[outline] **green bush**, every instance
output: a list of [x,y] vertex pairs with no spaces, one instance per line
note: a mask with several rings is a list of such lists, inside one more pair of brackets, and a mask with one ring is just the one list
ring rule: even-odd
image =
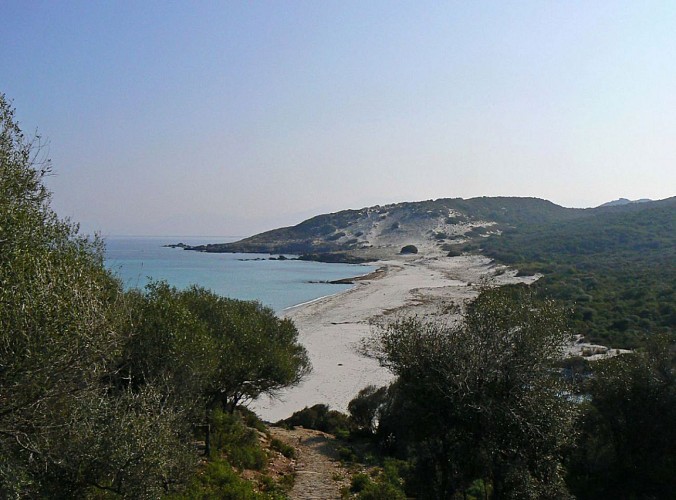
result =
[[231,414],[217,409],[213,414],[212,441],[212,455],[221,452],[225,454],[232,465],[241,469],[262,470],[267,463],[267,456],[265,452],[260,446],[256,432],[245,426],[239,413]]
[[404,492],[392,484],[385,482],[371,482],[356,496],[361,500],[405,500],[406,496]]
[[266,434],[269,434],[269,430],[263,421],[259,418],[257,414],[251,410],[247,408],[241,406],[237,408],[237,412],[242,416],[243,421],[247,427],[250,427],[255,429]]
[[339,457],[342,461],[347,462],[354,462],[357,460],[357,456],[354,450],[350,447],[339,447],[337,451],[338,451]]
[[270,447],[273,449],[280,452],[284,456],[287,458],[296,458],[296,450],[291,446],[285,443],[276,437],[271,440]]
[[197,474],[187,488],[178,494],[166,497],[171,500],[252,500],[263,500],[271,498],[269,495],[257,493],[254,489],[252,484],[240,478],[225,460],[218,459],[208,463],[202,474]]
[[352,421],[357,428],[364,433],[369,434],[375,432],[381,406],[386,402],[386,387],[377,388],[375,385],[368,385],[357,394],[348,404],[348,409]]
[[353,493],[358,493],[364,490],[371,482],[371,481],[368,475],[363,473],[359,473],[352,476],[351,480],[350,491],[355,492]]
[[350,491],[357,494],[357,498],[365,500],[394,500],[405,499],[406,496],[402,489],[403,483],[399,473],[399,469],[405,462],[394,460],[387,460],[382,471],[375,469],[372,473],[377,477],[374,482],[367,474],[361,473],[355,474],[351,480]]
[[277,422],[276,425],[287,427],[301,426],[307,429],[312,429],[336,435],[346,436],[351,429],[350,417],[340,412],[334,410],[330,410],[328,406],[323,404],[318,404],[311,407],[307,407],[294,413],[291,417]]

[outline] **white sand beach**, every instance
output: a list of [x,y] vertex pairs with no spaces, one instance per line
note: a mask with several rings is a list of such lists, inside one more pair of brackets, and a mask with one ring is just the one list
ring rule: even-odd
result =
[[440,257],[400,256],[393,259],[377,262],[379,271],[358,281],[353,288],[345,292],[320,299],[285,311],[284,316],[292,319],[299,330],[299,340],[307,348],[313,367],[311,374],[298,386],[283,392],[278,399],[262,398],[250,406],[264,419],[273,422],[290,416],[293,412],[318,403],[328,404],[332,410],[346,411],[349,402],[366,384],[385,385],[392,379],[392,375],[375,361],[359,354],[357,348],[361,340],[372,334],[373,322],[394,314],[428,316],[441,314],[445,307],[453,303],[459,303],[476,295],[481,284],[502,284],[534,281],[535,277],[515,278],[515,272],[493,264],[491,260],[480,256]]

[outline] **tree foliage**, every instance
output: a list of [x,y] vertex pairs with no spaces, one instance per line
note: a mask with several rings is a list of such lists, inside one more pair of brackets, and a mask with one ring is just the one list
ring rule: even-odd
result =
[[167,398],[176,406],[192,409],[193,421],[198,423],[216,407],[232,412],[240,404],[255,399],[262,394],[275,395],[279,389],[296,384],[312,369],[306,351],[297,341],[298,333],[291,320],[277,318],[272,310],[257,303],[225,298],[197,286],[181,291],[162,282],[149,285],[145,292],[133,291],[129,294],[130,328],[119,372],[119,384],[135,387],[150,384],[165,388]]
[[297,382],[311,368],[304,348],[297,343],[297,332],[291,321],[277,319],[271,310],[258,304],[224,299],[197,287],[182,292],[161,283],[151,285],[147,291],[123,292],[120,282],[103,266],[103,243],[80,234],[77,225],[60,219],[50,206],[50,194],[43,184],[51,165],[40,157],[39,139],[27,141],[15,120],[11,104],[0,93],[0,498],[80,498],[118,496],[129,498],[158,498],[180,488],[194,472],[197,461],[193,425],[204,418],[204,410],[222,405],[231,410],[239,403]]
[[464,491],[478,478],[492,484],[494,498],[538,498],[566,496],[561,460],[562,450],[571,440],[575,407],[565,396],[565,384],[552,368],[567,340],[561,310],[552,303],[535,301],[530,293],[521,289],[485,290],[468,308],[464,322],[460,325],[447,325],[410,318],[401,319],[383,327],[366,349],[397,376],[396,382],[390,387],[378,430],[383,444],[399,454],[413,459],[416,464],[417,493],[427,498],[449,498]]
[[580,498],[676,498],[676,479],[674,475],[676,468],[676,374],[673,357],[665,337],[651,339],[645,349],[600,362],[594,368],[588,391],[591,400],[586,404],[581,424],[582,433],[570,461],[570,482],[575,493]]
[[374,433],[377,429],[377,425],[381,417],[381,409],[387,397],[387,391],[386,387],[382,387],[378,388],[373,385],[369,385],[359,391],[356,397],[351,400],[348,405],[348,412],[353,423],[361,430],[367,433]]
[[623,347],[633,348],[642,345],[651,334],[666,333],[673,336],[676,325],[676,225],[676,197],[657,202],[590,210],[586,216],[554,224],[538,224],[522,226],[482,240],[481,247],[487,255],[531,273],[539,272],[545,275],[534,287],[543,295],[560,300],[574,308],[573,327],[592,341]]
[[85,496],[89,490],[104,490],[136,497],[155,496],[167,487],[170,479],[178,480],[187,462],[180,436],[183,426],[177,424],[181,413],[162,408],[152,386],[136,394],[123,392],[113,395],[106,381],[114,371],[124,339],[119,333],[121,286],[103,267],[103,247],[100,241],[80,235],[77,226],[59,218],[50,207],[50,195],[44,185],[44,177],[50,173],[49,161],[40,159],[39,137],[32,142],[26,140],[14,118],[14,112],[4,95],[0,96],[0,496],[61,497]]

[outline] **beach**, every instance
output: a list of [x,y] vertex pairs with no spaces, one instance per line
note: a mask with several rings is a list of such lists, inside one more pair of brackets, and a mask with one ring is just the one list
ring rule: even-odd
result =
[[265,420],[274,422],[287,417],[297,410],[320,403],[327,404],[332,409],[346,412],[348,403],[361,389],[370,384],[381,386],[389,383],[394,376],[375,361],[359,353],[360,343],[371,335],[378,324],[398,316],[415,315],[425,318],[438,318],[444,321],[453,320],[452,307],[476,296],[481,287],[534,281],[537,277],[515,277],[516,271],[495,265],[490,259],[480,256],[463,256],[455,257],[414,255],[397,257],[377,262],[378,271],[355,280],[355,286],[349,290],[284,310],[283,316],[293,320],[299,332],[299,340],[307,350],[314,370],[298,386],[285,390],[274,399],[262,397],[250,406]]

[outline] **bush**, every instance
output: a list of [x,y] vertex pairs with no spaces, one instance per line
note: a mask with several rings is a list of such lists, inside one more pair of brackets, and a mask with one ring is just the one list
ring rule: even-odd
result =
[[347,235],[346,234],[345,232],[338,232],[334,234],[326,237],[325,239],[328,241],[335,241]]
[[243,469],[262,470],[267,463],[267,457],[265,452],[260,446],[256,432],[245,426],[239,414],[230,414],[217,409],[213,414],[212,441],[212,454],[219,451],[224,453],[232,465]]
[[375,432],[381,406],[386,402],[386,387],[377,388],[373,385],[369,385],[360,391],[357,396],[350,401],[348,405],[348,410],[350,413],[350,417],[355,426],[361,430],[369,434]]
[[245,407],[239,406],[237,410],[243,420],[244,424],[249,427],[253,428],[265,434],[269,434],[269,430],[263,421],[259,418],[257,414],[251,410]]
[[351,482],[350,491],[357,494],[357,498],[367,500],[394,500],[405,499],[406,496],[402,489],[403,482],[400,476],[399,469],[405,462],[393,460],[387,460],[381,473],[377,468],[373,472],[377,477],[374,482],[367,474],[361,473],[356,474],[352,477]]
[[356,496],[361,500],[405,500],[406,497],[405,493],[392,484],[385,482],[371,482]]
[[362,491],[369,485],[371,481],[368,475],[363,473],[358,473],[353,476],[351,480],[350,491],[355,492],[353,493],[358,493]]
[[197,500],[212,499],[235,500],[261,500],[270,498],[269,495],[257,493],[254,489],[252,484],[240,478],[225,460],[219,459],[208,463],[202,474],[197,474],[189,486],[178,494],[165,497],[171,500]]
[[357,456],[354,450],[350,447],[339,447],[337,451],[339,455],[340,460],[347,462],[353,462],[357,461]]
[[291,417],[277,422],[276,425],[290,427],[301,426],[305,428],[317,430],[335,435],[344,435],[351,430],[351,425],[350,418],[346,415],[340,412],[334,410],[330,410],[328,406],[323,404],[318,404],[311,407],[307,407],[294,413]]
[[296,450],[291,446],[276,438],[271,439],[270,447],[279,452],[284,456],[291,459],[296,457]]

